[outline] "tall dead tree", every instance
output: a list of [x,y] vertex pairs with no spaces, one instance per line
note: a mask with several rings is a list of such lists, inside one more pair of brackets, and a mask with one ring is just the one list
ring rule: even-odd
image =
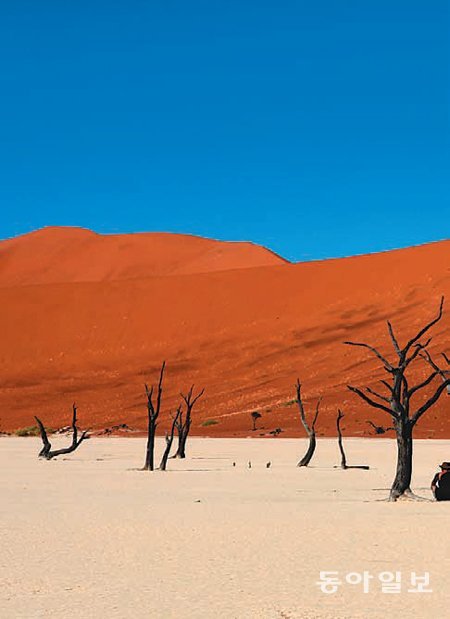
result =
[[309,438],[309,445],[307,451],[301,460],[297,464],[298,467],[308,466],[308,465],[312,458],[316,447],[316,440],[315,427],[319,412],[322,399],[321,396],[317,402],[315,414],[311,425],[309,425],[306,419],[304,407],[302,399],[301,390],[302,386],[298,378],[297,380],[296,387],[296,399],[299,409],[301,421],[306,432]]
[[177,458],[186,458],[186,445],[192,422],[192,411],[195,404],[203,395],[205,390],[203,389],[195,396],[193,395],[194,385],[192,385],[187,395],[180,394],[185,404],[186,408],[185,415],[181,412],[176,426],[178,437],[178,444],[176,454],[172,457]]
[[153,385],[149,388],[147,384],[145,384],[145,389],[147,400],[147,418],[148,422],[147,431],[148,432],[146,450],[146,457],[144,466],[142,470],[154,471],[154,451],[157,422],[161,408],[162,390],[165,366],[165,360],[161,367],[157,389],[156,396],[156,400],[154,403],[154,389]]
[[77,426],[77,408],[74,402],[72,409],[72,422],[71,426],[72,430],[72,444],[68,447],[55,450],[51,450],[51,444],[48,438],[44,424],[36,415],[35,418],[39,428],[41,437],[43,443],[43,447],[39,453],[38,456],[49,460],[57,456],[70,453],[76,450],[85,439],[89,438],[87,430],[82,432],[80,437],[78,439],[78,434],[79,430]]
[[181,407],[178,407],[176,414],[173,417],[170,433],[166,433],[165,439],[166,445],[161,461],[159,469],[162,471],[166,471],[167,463],[174,438],[175,428],[181,414]]
[[341,456],[341,463],[340,467],[345,470],[352,469],[369,470],[369,466],[365,465],[348,465],[347,463],[346,456],[343,445],[343,440],[340,422],[344,416],[344,415],[340,409],[338,409],[338,414],[336,420],[336,424],[338,436],[338,444]]
[[[389,500],[394,501],[401,497],[419,499],[412,492],[410,487],[412,474],[413,440],[413,431],[420,418],[437,402],[441,395],[450,386],[449,372],[442,370],[432,358],[427,349],[431,341],[431,337],[423,342],[423,337],[441,320],[443,313],[444,297],[442,297],[437,316],[423,327],[402,348],[396,338],[391,322],[387,322],[388,332],[397,358],[392,362],[375,348],[365,343],[345,342],[347,345],[363,347],[367,349],[376,356],[389,376],[389,380],[380,380],[386,392],[381,394],[367,386],[364,390],[348,385],[349,389],[371,406],[388,414],[392,418],[397,440],[397,463],[396,474],[391,488]],[[413,363],[420,359],[433,369],[424,381],[410,387],[407,375]],[[424,389],[431,385],[438,376],[441,380],[441,384],[431,392],[421,405],[412,406],[412,398]]]

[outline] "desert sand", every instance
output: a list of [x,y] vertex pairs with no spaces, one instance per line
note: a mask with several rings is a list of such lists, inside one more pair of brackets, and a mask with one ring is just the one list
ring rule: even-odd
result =
[[[374,386],[383,373],[367,352],[343,346],[345,339],[370,341],[387,354],[392,353],[385,322],[390,317],[402,343],[436,313],[442,293],[450,303],[450,241],[408,249],[344,259],[292,264],[263,248],[247,243],[226,243],[182,235],[146,234],[101,236],[86,230],[50,228],[0,243],[0,412],[0,430],[13,431],[33,424],[33,414],[38,414],[48,426],[57,428],[67,424],[73,399],[78,402],[80,426],[99,429],[122,423],[142,431],[147,421],[142,383],[155,381],[162,359],[168,361],[161,431],[169,424],[169,411],[177,407],[180,390],[187,390],[192,383],[207,389],[195,415],[192,432],[198,435],[246,437],[251,429],[250,411],[260,410],[263,435],[280,426],[286,436],[301,436],[293,386],[298,375],[304,383],[304,396],[309,412],[320,394],[325,397],[317,433],[324,436],[334,435],[337,406],[344,408],[348,436],[368,436],[367,418],[389,426],[387,415],[369,410],[347,390],[346,384]],[[446,412],[449,400],[443,396],[436,407],[420,421],[415,434],[425,438],[450,438],[450,427]],[[434,330],[430,353],[450,351],[450,304],[442,320]],[[418,363],[411,379],[422,379],[428,369]],[[202,425],[211,418],[217,423],[213,426]]]
[[[144,439],[90,439],[72,455],[49,462],[38,460],[39,439],[1,438],[0,443],[1,492],[0,567],[0,616],[9,619],[51,617],[184,618],[269,619],[366,619],[392,617],[446,619],[450,600],[447,576],[450,566],[450,551],[447,533],[450,503],[384,502],[394,473],[395,445],[392,440],[352,439],[345,441],[350,464],[370,464],[370,471],[333,469],[339,458],[335,440],[319,439],[315,464],[306,470],[295,467],[306,441],[295,439],[192,439],[186,461],[171,461],[167,473],[138,471],[144,460]],[[420,494],[430,498],[429,484],[436,464],[449,457],[450,441],[416,441],[413,487]],[[341,578],[347,573],[367,571],[374,576],[367,594],[360,585],[343,584],[336,594],[324,595],[316,584],[320,571],[338,571]],[[381,593],[377,575],[384,571],[400,571],[404,579],[400,594]],[[432,593],[408,593],[410,572],[429,572]]]

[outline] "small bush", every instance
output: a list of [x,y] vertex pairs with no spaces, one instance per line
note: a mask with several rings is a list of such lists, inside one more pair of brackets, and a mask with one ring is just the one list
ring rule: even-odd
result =
[[20,428],[14,431],[14,435],[19,437],[38,436],[40,435],[39,427],[35,426],[27,426],[29,427]]
[[287,401],[283,403],[282,402],[282,406],[287,407],[294,405],[297,401],[296,399],[292,399],[292,400]]
[[219,423],[217,420],[213,419],[207,419],[209,420],[205,420],[201,425],[204,427],[206,427],[218,424]]
[[[40,436],[40,431],[38,426],[27,426],[29,427],[19,428],[12,433],[16,436],[21,437],[25,437]],[[55,431],[46,427],[47,434],[51,434]]]

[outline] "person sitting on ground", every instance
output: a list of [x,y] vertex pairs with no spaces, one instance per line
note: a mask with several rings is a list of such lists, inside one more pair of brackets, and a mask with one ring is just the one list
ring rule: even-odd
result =
[[446,501],[450,500],[450,462],[444,462],[440,465],[441,471],[436,474],[432,481],[431,486],[434,496],[437,501]]

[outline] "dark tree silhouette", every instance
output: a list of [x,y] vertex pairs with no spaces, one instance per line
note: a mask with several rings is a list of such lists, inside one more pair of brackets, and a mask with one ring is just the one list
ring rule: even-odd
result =
[[338,414],[336,422],[337,429],[338,435],[338,442],[339,448],[341,455],[341,468],[343,469],[347,469],[347,464],[345,452],[343,447],[342,438],[342,434],[340,426],[340,422],[341,420],[344,416],[340,409],[338,409]]
[[181,406],[179,406],[176,413],[173,417],[170,433],[166,433],[165,439],[166,445],[161,461],[159,469],[162,471],[165,471],[167,467],[167,463],[172,445],[174,436],[175,428],[181,414]]
[[146,451],[146,457],[144,466],[142,470],[154,471],[154,451],[157,422],[161,408],[162,390],[165,366],[165,360],[161,367],[156,396],[156,402],[154,402],[154,389],[153,385],[149,388],[147,384],[145,384],[145,389],[147,401],[148,433]]
[[205,390],[203,389],[195,396],[193,395],[194,385],[192,385],[187,395],[180,394],[186,406],[185,416],[183,418],[183,412],[181,411],[176,424],[176,428],[178,433],[178,446],[174,458],[186,458],[186,445],[190,430],[192,421],[192,417],[191,416],[193,408],[196,403],[203,395]]
[[80,437],[78,439],[78,434],[79,430],[77,426],[77,408],[74,402],[72,409],[72,444],[68,447],[55,450],[51,450],[51,444],[48,438],[44,424],[36,415],[35,418],[39,428],[41,437],[43,443],[43,447],[39,453],[39,456],[49,460],[57,456],[70,453],[76,450],[85,439],[89,438],[87,430],[82,432]]
[[376,425],[370,420],[365,421],[374,428],[374,430],[375,434],[380,435],[384,434],[389,431],[396,429],[392,426],[389,427],[379,426]]
[[336,424],[338,436],[338,444],[341,456],[341,468],[345,470],[352,469],[369,470],[369,466],[365,465],[353,465],[351,466],[347,465],[346,455],[344,450],[343,443],[342,433],[340,423],[344,415],[340,409],[338,409],[338,414],[336,420]]
[[253,425],[252,431],[256,431],[256,424],[257,420],[261,418],[263,416],[257,411],[255,411],[251,413],[251,414]]
[[314,417],[311,425],[309,425],[306,419],[304,407],[301,394],[301,390],[302,386],[298,378],[297,380],[296,387],[296,399],[299,409],[301,421],[306,432],[309,438],[309,445],[307,451],[301,460],[297,464],[298,467],[308,466],[308,465],[312,458],[316,447],[316,440],[315,427],[319,412],[322,397],[320,397],[317,403]]
[[277,436],[283,431],[282,428],[281,428],[278,427],[268,433],[272,435],[275,437]]
[[[390,415],[393,421],[397,440],[397,465],[396,474],[391,488],[389,500],[394,501],[401,497],[419,499],[411,490],[413,443],[413,430],[418,421],[437,401],[450,384],[450,380],[447,376],[449,372],[443,370],[436,364],[427,350],[431,340],[421,341],[431,328],[441,320],[443,313],[444,297],[442,297],[437,317],[428,322],[402,349],[396,337],[391,322],[387,323],[389,335],[397,358],[394,362],[390,361],[375,348],[365,343],[344,342],[349,345],[363,347],[367,349],[379,359],[390,380],[380,381],[387,391],[387,396],[368,387],[364,390],[349,385],[348,388],[368,404],[375,408],[383,411]],[[433,370],[427,378],[414,386],[410,386],[406,375],[413,362],[420,358],[427,363]],[[412,408],[412,400],[413,396],[433,383],[436,377],[441,377],[441,383],[425,401],[422,405]]]

